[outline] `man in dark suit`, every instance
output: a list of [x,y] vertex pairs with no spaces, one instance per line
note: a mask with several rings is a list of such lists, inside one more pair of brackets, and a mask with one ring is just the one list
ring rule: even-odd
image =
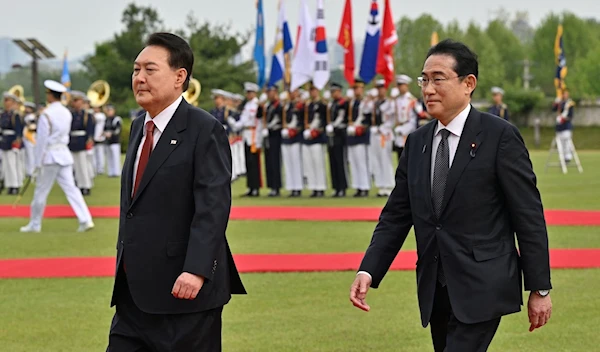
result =
[[231,155],[227,135],[220,122],[205,111],[189,105],[181,96],[188,86],[194,61],[193,54],[188,44],[180,37],[167,33],[155,33],[149,37],[147,44],[135,60],[132,87],[137,103],[145,109],[145,115],[139,116],[132,124],[128,150],[122,173],[119,233],[117,247],[117,267],[111,306],[117,306],[110,330],[108,351],[221,351],[221,318],[223,307],[233,295],[246,293],[237,271],[225,234],[231,205]]
[[[419,82],[429,113],[436,119],[409,135],[396,172],[396,185],[383,210],[350,292],[350,299],[356,307],[369,311],[365,298],[369,287],[377,288],[403,244],[411,227],[415,228],[418,258],[416,269],[419,304],[423,328],[430,324],[434,350],[449,352],[467,351],[472,352],[486,351],[498,327],[502,316],[520,311],[522,303],[522,276],[525,290],[530,291],[528,306],[530,331],[545,325],[551,315],[549,251],[546,226],[540,196],[528,152],[518,130],[505,120],[478,111],[469,104],[477,84],[478,68],[477,57],[465,45],[447,40],[441,42],[429,50]],[[519,252],[515,245],[515,232],[519,245]]]

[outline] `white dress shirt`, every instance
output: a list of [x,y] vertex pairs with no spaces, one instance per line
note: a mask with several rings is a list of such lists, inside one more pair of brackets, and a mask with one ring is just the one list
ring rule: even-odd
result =
[[[181,95],[180,97],[158,114],[154,117],[151,117],[147,111],[145,117],[144,124],[142,127],[143,136],[137,151],[133,171],[133,185],[135,185],[137,169],[138,168],[139,160],[143,147],[146,137],[146,123],[149,121],[153,121],[155,125],[153,136],[153,144],[152,149],[155,148],[160,138],[166,127],[170,121],[182,100]],[[133,195],[133,188],[132,193]]]
[[[471,106],[469,103],[446,127],[438,120],[432,143],[431,168],[431,182],[433,182],[433,174],[435,166],[435,159],[438,147],[442,138],[439,131],[446,128],[450,133],[447,140],[449,149],[449,167],[451,167],[467,118],[470,112]],[[372,280],[371,274],[365,271],[360,271],[356,274],[367,274]]]

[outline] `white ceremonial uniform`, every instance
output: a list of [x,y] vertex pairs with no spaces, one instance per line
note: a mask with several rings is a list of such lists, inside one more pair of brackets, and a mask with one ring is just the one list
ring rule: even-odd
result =
[[[348,163],[350,167],[351,183],[351,188],[361,191],[369,191],[371,187],[371,183],[369,167],[369,157],[368,152],[369,148],[369,144],[364,144],[362,143],[350,145],[350,142],[347,148],[348,158]],[[353,121],[355,126],[363,123],[366,119],[365,114],[369,114],[373,109],[372,102],[362,98],[358,107],[359,111],[356,120]],[[351,99],[349,103],[354,105],[355,99]],[[350,132],[348,135],[351,136]]]
[[418,117],[415,111],[415,105],[418,101],[409,91],[403,95],[398,97],[394,101],[396,105],[396,126],[394,130],[395,134],[395,146],[403,148],[407,137],[411,133],[416,130]]
[[393,100],[386,99],[379,107],[380,112],[382,117],[379,126],[371,126],[371,134],[369,156],[371,175],[372,173],[375,185],[379,190],[378,195],[385,196],[389,196],[392,190],[395,185],[393,161],[392,156],[394,136],[393,131],[396,116],[395,113]]
[[75,185],[73,175],[73,157],[68,147],[72,116],[69,110],[59,102],[54,102],[48,106],[38,120],[37,137],[34,153],[35,166],[39,173],[37,177],[35,190],[31,206],[31,218],[29,224],[21,228],[21,232],[39,232],[48,195],[52,189],[55,179],[65,194],[69,203],[78,219],[80,225],[78,231],[83,232],[94,227],[89,209],[80,191]]
[[[294,140],[289,138],[289,130],[294,129],[299,130],[301,127],[301,121],[295,108],[287,110],[286,115],[292,110],[290,121],[285,124],[286,128],[282,129],[282,139],[287,140],[282,142],[282,157],[284,166],[285,184],[285,189],[288,191],[301,191],[304,187],[304,177],[302,151],[302,137],[299,131]],[[285,104],[284,108],[288,108],[290,106]],[[294,101],[292,104],[296,104]],[[287,115],[286,120],[288,119]]]
[[[108,171],[107,173],[109,177],[118,177],[121,173],[121,146],[120,141],[117,143],[110,143],[108,146],[107,155],[107,159]],[[122,126],[122,118],[119,116],[115,116],[112,120],[111,132],[114,134],[119,134],[120,136]],[[121,127],[116,127],[120,125]]]
[[[24,130],[23,137],[24,151],[25,155],[24,156],[25,173],[28,177],[33,174],[35,167],[34,153],[35,139],[35,132],[27,133]],[[24,119],[25,125],[24,129],[26,130],[29,125],[36,123],[36,115],[32,113],[26,115]]]
[[93,149],[94,157],[94,164],[95,174],[104,174],[105,170],[107,151],[106,149],[107,147],[105,143],[104,129],[107,117],[103,112],[95,112],[94,115],[95,122],[94,137],[94,145]]

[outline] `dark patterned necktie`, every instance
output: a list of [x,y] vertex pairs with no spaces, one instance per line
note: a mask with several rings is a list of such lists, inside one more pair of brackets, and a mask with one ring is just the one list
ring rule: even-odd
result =
[[[438,147],[435,160],[433,181],[432,188],[432,199],[435,213],[437,218],[439,218],[441,214],[441,209],[445,191],[447,177],[449,170],[449,148],[447,139],[450,133],[447,129],[442,129],[440,132],[442,138]],[[446,286],[446,280],[440,258],[438,262],[438,269],[437,278],[443,288]]]
[[435,214],[439,219],[440,215],[446,186],[446,181],[449,170],[449,149],[447,140],[450,133],[450,131],[446,129],[442,129],[440,132],[442,138],[438,147],[435,159],[434,171],[432,189],[432,198]]

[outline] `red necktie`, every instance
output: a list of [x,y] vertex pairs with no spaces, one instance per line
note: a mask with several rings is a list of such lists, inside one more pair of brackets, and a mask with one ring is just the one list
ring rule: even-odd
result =
[[154,121],[148,121],[145,126],[146,132],[146,136],[141,153],[138,164],[135,181],[133,196],[135,196],[135,194],[141,181],[143,174],[149,159],[151,153],[153,148],[153,133],[155,126]]

